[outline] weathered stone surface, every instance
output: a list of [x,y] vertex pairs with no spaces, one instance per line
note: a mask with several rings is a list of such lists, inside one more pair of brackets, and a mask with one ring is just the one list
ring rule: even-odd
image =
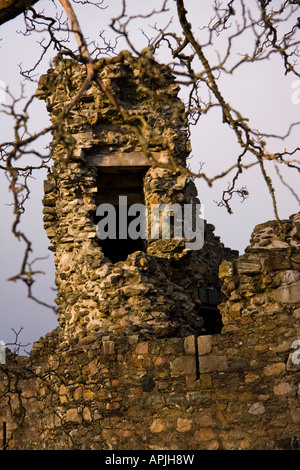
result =
[[231,277],[234,273],[235,272],[233,263],[229,261],[224,261],[220,264],[219,269],[219,278],[223,280],[224,279],[227,277]]
[[285,365],[283,362],[279,362],[281,363],[271,364],[264,367],[263,371],[266,376],[270,376],[279,375],[283,373],[285,369]]
[[263,260],[264,266],[265,269],[269,272],[275,271],[278,270],[289,269],[291,263],[289,258],[285,256],[285,254],[278,252],[269,255]]
[[264,404],[260,402],[256,402],[258,403],[254,403],[249,409],[249,414],[255,415],[259,415],[264,414],[266,410]]
[[[64,131],[72,143],[72,149],[56,144],[53,154],[54,165],[45,182],[44,213],[44,225],[55,252],[57,299],[60,326],[66,340],[90,333],[115,329],[133,333],[140,329],[147,329],[149,334],[161,336],[197,334],[206,331],[199,307],[198,289],[206,286],[219,291],[218,267],[223,260],[236,258],[237,253],[225,248],[213,233],[214,227],[204,221],[204,248],[187,252],[184,239],[170,237],[156,240],[148,237],[145,243],[136,242],[136,247],[127,248],[119,260],[116,254],[120,248],[110,249],[99,239],[95,219],[96,208],[103,202],[111,203],[116,191],[128,192],[127,199],[139,197],[149,211],[151,204],[198,204],[196,185],[189,177],[165,168],[152,167],[139,142],[130,133],[128,128],[105,95],[97,87],[90,85],[63,123]],[[178,165],[185,167],[190,148],[187,129],[183,111],[184,107],[177,96],[171,70],[154,62],[149,70],[143,72],[140,60],[126,53],[119,63],[106,62],[99,70],[99,74],[114,91],[130,113],[143,117],[151,124],[151,131],[145,129],[153,157],[166,164],[170,154]],[[40,81],[38,97],[45,100],[52,120],[56,121],[61,108],[85,80],[86,70],[75,61],[56,58],[53,67]],[[153,100],[153,80],[159,90],[157,100]],[[136,173],[142,170],[139,191],[137,190]],[[115,183],[121,167],[126,176]],[[122,236],[117,243],[123,243]]]
[[163,423],[160,419],[154,419],[150,427],[151,434],[152,433],[160,433],[165,430],[165,425]]
[[282,284],[293,284],[297,282],[300,278],[300,272],[295,270],[287,270],[284,274],[282,278]]
[[287,382],[282,382],[277,385],[274,386],[274,394],[280,396],[291,394],[293,391],[293,387]]
[[[97,238],[94,217],[102,186],[98,180],[96,162],[122,165],[144,154],[98,87],[91,85],[66,121],[64,130],[74,151],[69,153],[61,142],[53,148],[54,166],[45,183],[44,222],[55,252],[59,328],[36,341],[29,357],[18,357],[8,352],[6,364],[0,366],[0,428],[5,421],[7,428],[7,448],[25,450],[126,450],[131,449],[164,450],[278,450],[295,449],[300,441],[298,400],[300,395],[299,327],[300,214],[295,214],[281,224],[286,237],[282,238],[276,220],[255,227],[250,245],[242,256],[224,247],[214,233],[214,226],[205,222],[205,244],[200,251],[186,253],[183,240],[156,240],[115,262],[108,257]],[[178,164],[184,165],[189,149],[184,119],[173,114],[181,106],[170,70],[151,62],[151,89],[160,87],[161,96],[171,96],[174,101],[170,106],[139,92],[141,84],[147,91],[148,78],[143,76],[145,58],[134,59],[126,52],[120,62],[102,64],[99,72],[109,87],[116,89],[134,116],[136,112],[154,123],[149,145],[155,155],[165,158],[167,147]],[[196,199],[196,188],[188,178],[161,168],[153,168],[149,167],[143,179],[142,191],[148,208],[151,202],[189,202]],[[85,76],[85,67],[75,66],[72,60],[54,62],[55,67],[41,83],[40,89],[55,122],[68,92],[71,96],[81,85]],[[204,305],[202,293],[208,288],[217,294],[223,327],[208,332],[207,318],[213,310],[210,305]],[[50,75],[55,86],[50,95],[47,86]],[[218,270],[223,284],[221,296]],[[64,77],[63,85],[59,79],[61,73]]]
[[212,336],[210,335],[206,335],[204,336],[199,336],[197,342],[198,340],[198,352],[199,356],[201,356],[209,353],[212,349]]
[[195,355],[196,350],[195,343],[195,337],[196,336],[192,335],[187,337],[184,339],[184,347],[185,353],[191,355]]
[[295,304],[300,302],[300,279],[299,281],[289,284],[288,284],[277,289],[274,293],[274,298],[279,302],[287,304]]
[[194,436],[196,442],[200,442],[212,440],[216,438],[217,437],[216,433],[213,429],[209,428],[201,428],[203,429],[196,430]]
[[112,341],[103,341],[102,346],[104,354],[114,354],[115,350],[115,343]]
[[66,422],[81,423],[82,420],[78,412],[78,409],[76,408],[69,408],[66,413]]
[[228,367],[227,358],[224,356],[215,356],[211,355],[209,356],[200,356],[199,359],[199,363],[200,373],[212,372],[219,371],[223,371],[227,369]]
[[261,264],[260,260],[256,255],[256,257],[249,255],[243,255],[237,259],[236,263],[237,269],[240,274],[248,274],[252,275],[255,274],[259,274],[261,270]]
[[172,376],[186,375],[191,374],[195,374],[196,372],[196,361],[195,357],[191,356],[182,356],[184,357],[179,357],[174,360],[174,361],[170,363],[171,367]]
[[178,418],[177,420],[176,431],[184,433],[190,431],[190,430],[192,426],[193,420],[191,419],[186,419]]
[[142,295],[140,294],[147,293],[149,290],[149,288],[150,287],[139,284],[140,285],[133,285],[125,286],[122,290],[125,296],[128,297]]
[[145,343],[139,343],[136,348],[136,353],[139,354],[145,355],[148,354],[148,342],[143,342]]
[[291,415],[292,419],[295,424],[300,424],[300,408],[296,409],[291,411]]

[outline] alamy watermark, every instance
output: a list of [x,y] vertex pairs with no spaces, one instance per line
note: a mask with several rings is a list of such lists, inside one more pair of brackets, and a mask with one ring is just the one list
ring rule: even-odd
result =
[[0,364],[6,364],[6,353],[5,342],[1,340],[0,341]]
[[296,90],[292,93],[292,95],[291,99],[293,104],[300,104],[300,80],[294,80],[292,84],[292,88]]
[[152,240],[161,239],[184,239],[186,250],[198,250],[202,248],[204,243],[204,229],[203,208],[202,204],[185,204],[181,205],[176,203],[170,205],[164,204],[152,204],[149,209],[143,204],[136,203],[128,206],[127,201],[127,196],[119,196],[119,201],[118,212],[112,204],[104,203],[99,205],[96,212],[96,216],[101,218],[97,225],[96,235],[102,240],[109,239],[113,240],[117,239],[124,240],[130,238],[131,240],[144,239]]
[[300,364],[300,340],[294,340],[291,346],[292,349],[296,349],[296,351],[292,353],[291,358],[292,363],[296,365]]
[[6,104],[6,96],[7,92],[6,89],[6,85],[4,81],[0,80],[0,105],[2,104]]

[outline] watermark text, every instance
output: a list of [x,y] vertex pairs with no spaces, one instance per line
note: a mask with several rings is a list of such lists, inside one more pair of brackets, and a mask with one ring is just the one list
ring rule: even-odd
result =
[[109,239],[113,240],[117,239],[124,240],[130,238],[131,240],[144,239],[152,240],[161,239],[184,239],[186,249],[191,250],[198,250],[202,248],[204,243],[204,230],[203,207],[201,204],[185,204],[181,205],[176,203],[170,205],[166,204],[152,204],[149,209],[143,204],[136,203],[129,206],[127,204],[127,196],[119,196],[119,202],[118,209],[114,206],[108,203],[104,203],[99,205],[96,212],[97,217],[101,218],[97,225],[96,235],[102,240]]
[[6,96],[7,94],[6,89],[6,85],[4,81],[0,80],[0,105],[2,104],[6,104]]
[[293,104],[300,104],[300,80],[294,80],[292,84],[292,88],[296,90],[292,93],[292,95],[291,99]]
[[5,342],[1,340],[0,341],[0,364],[6,364],[6,355]]

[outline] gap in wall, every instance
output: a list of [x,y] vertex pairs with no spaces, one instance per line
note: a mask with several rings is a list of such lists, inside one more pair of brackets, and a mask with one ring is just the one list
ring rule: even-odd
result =
[[[111,239],[99,240],[99,243],[105,256],[113,263],[126,260],[129,254],[139,251],[146,251],[146,240],[139,238],[135,240],[128,237],[125,239],[119,239],[119,213],[120,209],[119,202],[119,196],[127,196],[127,203],[128,207],[134,204],[145,204],[143,186],[144,177],[148,168],[142,167],[107,167],[105,168],[100,168],[98,172],[97,184],[98,190],[95,198],[95,202],[97,207],[101,204],[106,203],[110,204],[115,208],[116,214],[116,239]],[[127,216],[127,228],[130,223],[136,216]],[[95,215],[94,220],[95,224],[99,224],[100,218]]]

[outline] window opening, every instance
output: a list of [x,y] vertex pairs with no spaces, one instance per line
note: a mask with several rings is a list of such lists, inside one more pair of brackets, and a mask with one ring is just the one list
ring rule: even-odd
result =
[[213,288],[202,287],[198,287],[198,297],[203,302],[199,310],[199,315],[203,318],[204,324],[203,326],[207,334],[220,334],[223,326],[222,317],[218,308],[217,309],[218,301],[218,291]]
[[[99,169],[97,184],[98,190],[95,198],[95,202],[97,207],[101,204],[110,204],[115,208],[116,214],[116,239],[107,238],[103,240],[99,239],[99,243],[102,248],[104,255],[114,263],[121,261],[125,261],[128,255],[136,251],[145,251],[146,245],[146,240],[139,238],[135,240],[130,238],[122,239],[119,238],[119,196],[127,196],[127,209],[133,204],[145,204],[143,188],[143,182],[145,174],[148,168],[132,167],[108,167]],[[127,234],[128,232],[128,226],[135,216],[127,216]],[[98,224],[102,217],[95,216],[95,223]]]

